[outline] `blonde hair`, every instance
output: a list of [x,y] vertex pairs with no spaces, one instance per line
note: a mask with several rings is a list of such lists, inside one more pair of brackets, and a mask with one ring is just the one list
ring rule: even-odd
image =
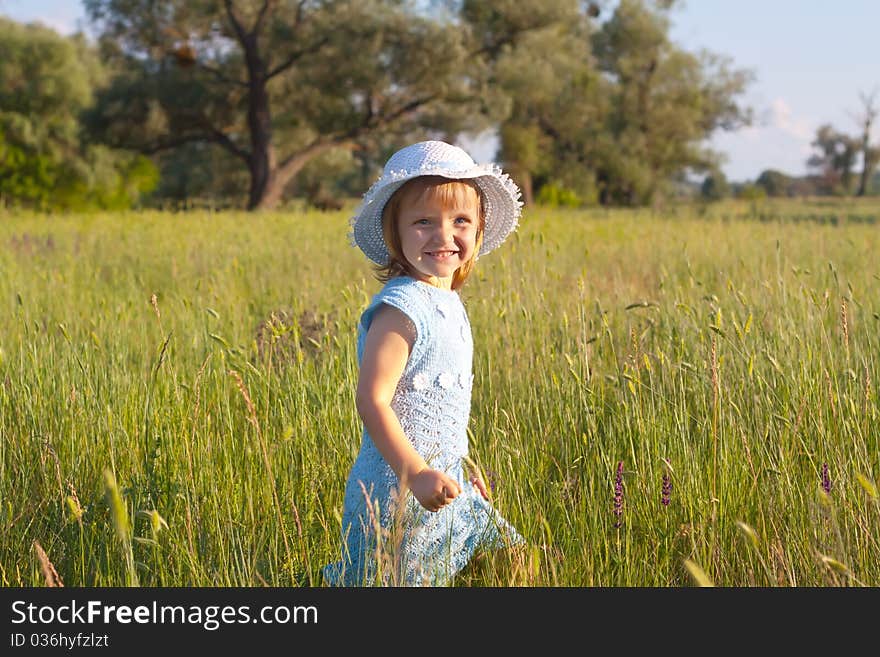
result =
[[382,229],[384,239],[389,255],[387,264],[378,266],[376,276],[380,281],[385,282],[397,276],[406,275],[417,278],[415,270],[403,254],[398,224],[398,218],[401,205],[407,199],[417,199],[424,196],[428,199],[437,199],[444,205],[469,201],[476,195],[479,207],[477,232],[474,251],[471,257],[454,272],[451,287],[454,291],[461,288],[471,272],[483,242],[485,212],[482,191],[476,183],[468,179],[450,179],[440,176],[419,176],[408,181],[393,193],[383,209],[382,216]]

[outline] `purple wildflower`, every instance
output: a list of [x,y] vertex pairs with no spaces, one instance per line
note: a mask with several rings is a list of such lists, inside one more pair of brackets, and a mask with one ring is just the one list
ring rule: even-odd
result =
[[671,499],[672,484],[669,474],[664,472],[662,479],[661,502],[664,507],[669,506]]
[[487,469],[485,473],[487,481],[486,482],[489,487],[491,492],[494,492],[496,483],[498,476],[493,470]]
[[829,468],[827,462],[823,463],[822,470],[822,480],[821,485],[826,494],[830,494],[831,489],[832,485],[829,473]]
[[622,521],[621,517],[623,512],[623,463],[621,460],[617,465],[615,484],[615,491],[613,512],[617,519],[614,526],[619,529],[622,525]]

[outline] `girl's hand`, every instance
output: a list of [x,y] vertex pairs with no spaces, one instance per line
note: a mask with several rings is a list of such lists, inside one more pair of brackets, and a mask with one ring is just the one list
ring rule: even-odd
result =
[[415,497],[426,510],[436,512],[444,507],[460,494],[460,489],[456,481],[444,473],[439,471],[426,468],[413,476],[409,483],[409,487]]
[[489,494],[486,486],[479,474],[473,474],[470,480],[473,485],[477,488],[482,496],[485,500],[489,501]]

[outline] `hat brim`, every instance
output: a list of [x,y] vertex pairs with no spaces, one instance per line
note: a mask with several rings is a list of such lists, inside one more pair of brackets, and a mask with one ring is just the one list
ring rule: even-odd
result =
[[389,199],[403,184],[415,178],[425,176],[438,176],[454,180],[463,179],[472,180],[480,187],[483,197],[484,223],[483,243],[477,257],[487,254],[499,246],[517,227],[521,211],[520,190],[514,182],[495,165],[480,165],[464,171],[452,172],[447,170],[421,171],[399,176],[383,176],[368,191],[351,221],[351,237],[354,244],[360,248],[371,261],[383,266],[388,263],[389,255],[382,228],[382,213]]

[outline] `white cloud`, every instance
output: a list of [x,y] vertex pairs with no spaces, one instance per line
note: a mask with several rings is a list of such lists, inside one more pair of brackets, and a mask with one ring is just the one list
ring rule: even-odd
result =
[[765,108],[759,114],[754,124],[731,133],[716,133],[711,141],[712,147],[726,155],[726,162],[721,166],[730,180],[754,180],[764,169],[776,169],[792,175],[804,175],[806,171],[806,162],[813,150],[811,146],[817,124],[812,118],[796,115],[787,101],[780,96],[768,103],[758,103]]
[[815,131],[812,121],[806,118],[793,116],[793,112],[787,102],[782,98],[775,98],[771,104],[771,125],[775,128],[779,129],[798,139],[805,140],[811,140]]

